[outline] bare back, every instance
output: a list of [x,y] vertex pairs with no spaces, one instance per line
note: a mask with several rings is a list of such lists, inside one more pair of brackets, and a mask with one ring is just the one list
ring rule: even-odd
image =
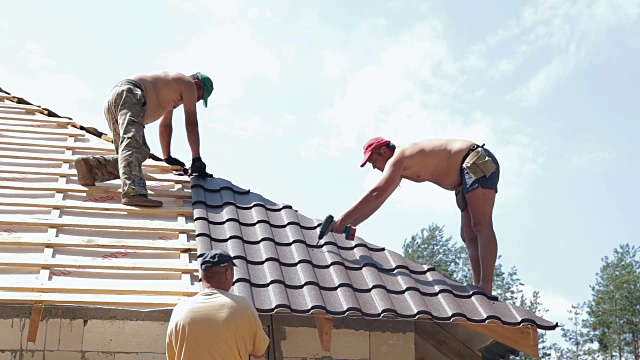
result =
[[431,182],[445,189],[453,191],[461,184],[461,177],[460,172],[462,159],[470,148],[474,143],[468,140],[454,139],[446,139],[442,140],[427,140],[410,144],[398,149],[390,161],[402,161],[403,166],[402,177],[415,182]]
[[143,88],[146,96],[147,105],[146,106],[145,125],[151,123],[159,119],[166,112],[174,109],[186,102],[190,100],[185,98],[186,93],[188,97],[192,97],[191,102],[195,103],[198,99],[192,94],[196,94],[195,85],[189,77],[179,73],[162,72],[164,73],[141,75],[136,75],[130,79],[140,82]]

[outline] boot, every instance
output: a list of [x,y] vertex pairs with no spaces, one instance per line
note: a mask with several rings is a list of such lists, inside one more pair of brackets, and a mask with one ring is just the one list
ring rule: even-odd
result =
[[78,182],[80,185],[87,186],[95,186],[95,180],[91,163],[89,158],[85,156],[82,156],[75,159],[75,167],[77,172]]
[[122,197],[121,204],[126,205],[134,206],[153,207],[159,207],[163,206],[163,202],[158,200],[151,199],[145,194],[136,194],[138,195],[133,195]]

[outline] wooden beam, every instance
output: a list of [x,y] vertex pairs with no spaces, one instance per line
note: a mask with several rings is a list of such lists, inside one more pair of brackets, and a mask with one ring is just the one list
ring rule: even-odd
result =
[[490,323],[484,324],[475,324],[466,322],[462,322],[463,326],[496,340],[501,343],[511,347],[535,358],[539,358],[538,337],[537,328],[531,325],[523,325],[519,327],[512,327],[504,325],[496,321],[491,321]]
[[[58,161],[66,163],[74,162],[77,156],[70,156],[54,154],[24,152],[4,151],[0,151],[0,158],[28,159],[29,160],[54,161]],[[155,161],[148,159],[143,163],[143,167],[156,168],[164,170],[170,173],[172,171],[170,166],[162,162]]]
[[187,215],[193,213],[193,209],[185,207],[165,207],[149,208],[129,206],[120,204],[92,202],[66,201],[56,201],[52,199],[28,199],[14,198],[12,199],[0,198],[0,205],[4,206],[25,207],[58,209],[63,210],[67,209],[82,210],[131,213],[140,214],[156,214],[179,215]]
[[187,264],[173,260],[145,260],[120,258],[112,260],[82,258],[84,259],[70,258],[61,260],[54,258],[36,260],[34,259],[14,258],[8,259],[4,258],[0,260],[0,266],[24,267],[31,268],[41,268],[92,269],[123,270],[148,271],[175,272],[186,273],[196,273],[198,268],[196,263]]
[[39,325],[44,306],[44,303],[36,303],[33,307],[31,316],[29,324],[29,327],[27,339],[28,342],[35,343],[36,341]]
[[[71,184],[62,184],[52,183],[48,184],[44,183],[28,183],[8,181],[0,181],[0,189],[6,189],[30,191],[49,191],[65,193],[69,192],[93,194],[121,194],[120,186],[116,184],[102,184],[94,186],[86,186]],[[185,198],[191,198],[191,192],[187,191],[154,189],[149,189],[149,194],[158,197]]]
[[197,250],[196,242],[180,242],[160,240],[135,240],[113,239],[81,238],[83,239],[65,238],[39,238],[27,237],[23,238],[15,234],[11,235],[3,236],[1,240],[0,245],[11,246],[37,246],[57,248],[69,247],[90,248],[114,248],[123,249],[146,250],[180,251]]
[[[22,174],[33,175],[56,176],[73,177],[77,176],[77,171],[74,169],[48,168],[13,166],[0,166],[0,173]],[[172,174],[168,174],[144,173],[145,180],[149,181],[153,181],[177,183],[182,183],[187,186],[190,185],[190,178],[187,176],[177,176]]]
[[154,221],[142,220],[138,221],[132,220],[108,219],[72,219],[58,218],[54,219],[29,216],[30,217],[5,216],[0,219],[0,225],[8,225],[28,227],[52,227],[57,228],[64,227],[98,229],[110,229],[136,231],[180,232],[188,233],[195,231],[194,224],[180,224],[163,221]]
[[24,281],[11,284],[0,284],[0,290],[4,291],[23,292],[50,293],[89,294],[102,294],[111,295],[115,294],[124,295],[162,295],[185,296],[192,296],[198,293],[197,287],[183,287],[172,286],[174,287],[162,286],[162,281],[149,280],[145,286],[142,281],[136,284],[117,284],[117,280],[111,280],[107,282],[95,279],[94,284],[90,285],[83,283],[79,286],[74,287],[61,285],[54,285],[49,282],[33,281]]
[[29,110],[39,112],[43,112],[45,111],[41,108],[33,105],[19,104],[0,103],[0,109],[21,110]]
[[87,134],[76,129],[71,128],[50,128],[40,127],[42,128],[23,126],[10,126],[0,125],[0,132],[4,132],[27,133],[31,134],[52,135],[58,136],[77,137],[83,137]]
[[0,292],[0,303],[15,303],[20,304],[31,303],[54,304],[79,305],[105,305],[130,306],[169,307],[173,307],[178,303],[187,299],[187,297],[151,295],[128,295],[96,294],[66,294],[44,293],[12,292]]
[[42,123],[59,124],[67,124],[71,122],[71,120],[65,118],[61,118],[47,117],[43,115],[42,116],[28,115],[16,115],[0,113],[0,119],[9,120],[19,121],[34,122]]
[[56,149],[84,150],[89,151],[107,151],[115,153],[115,149],[111,146],[89,142],[83,143],[52,141],[16,139],[4,138],[0,138],[0,145],[22,146],[29,147],[51,148]]
[[331,350],[333,323],[331,316],[330,316],[325,313],[316,313],[314,316],[315,318],[318,334],[322,350],[326,352],[330,352]]
[[481,359],[481,355],[480,353],[468,348],[464,343],[440,327],[437,323],[430,320],[417,320],[414,322],[415,334],[438,351],[448,359]]

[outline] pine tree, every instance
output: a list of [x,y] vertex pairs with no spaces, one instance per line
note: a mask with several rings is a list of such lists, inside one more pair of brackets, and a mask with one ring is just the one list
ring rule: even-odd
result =
[[625,243],[615,250],[612,259],[606,256],[602,259],[603,263],[597,276],[596,282],[592,287],[592,298],[587,304],[589,318],[586,324],[590,330],[594,340],[598,345],[598,353],[606,358],[617,359],[629,359],[640,360],[639,346],[640,328],[640,262],[638,258],[638,248]]

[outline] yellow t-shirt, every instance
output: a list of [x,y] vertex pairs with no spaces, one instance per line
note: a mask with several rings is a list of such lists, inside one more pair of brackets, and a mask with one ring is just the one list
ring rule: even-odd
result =
[[166,340],[167,360],[247,360],[250,354],[261,355],[265,352],[269,342],[269,338],[264,332],[256,310],[245,298],[217,289],[207,289],[184,302],[177,304],[172,313],[169,323]]

